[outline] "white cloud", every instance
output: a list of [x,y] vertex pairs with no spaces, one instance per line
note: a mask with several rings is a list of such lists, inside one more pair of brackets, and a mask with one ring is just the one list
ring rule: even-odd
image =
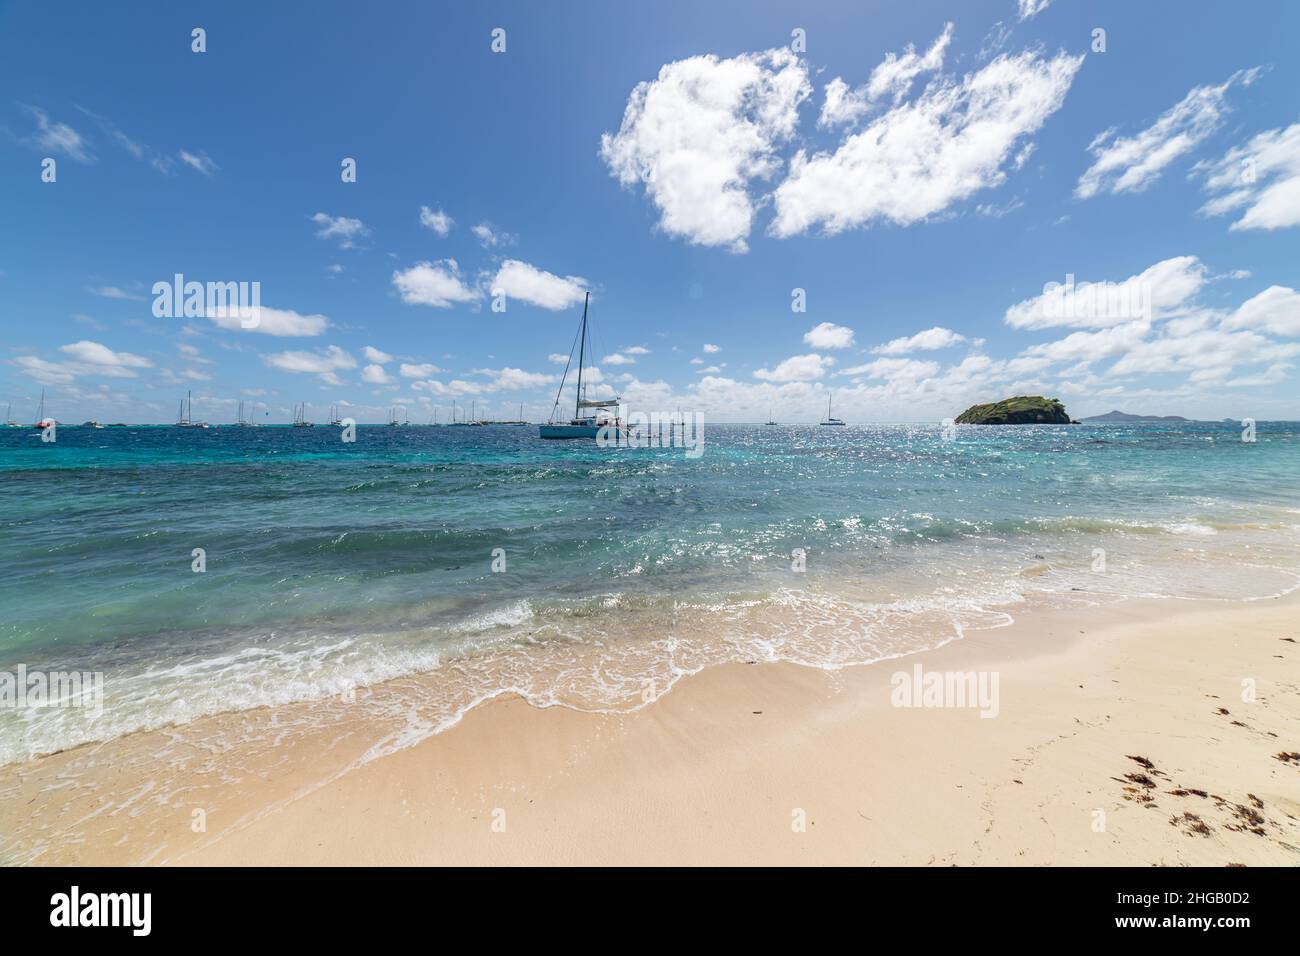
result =
[[261,305],[258,310],[256,326],[247,328],[243,325],[249,318],[240,315],[240,310],[220,307],[207,311],[205,317],[219,327],[227,330],[252,332],[279,337],[308,337],[322,334],[329,327],[329,321],[325,316],[317,314],[303,315],[293,310],[283,310]]
[[393,273],[392,282],[399,292],[403,302],[447,309],[457,303],[471,302],[480,298],[481,293],[467,286],[460,277],[459,268],[454,258],[433,262],[420,262],[405,271],[398,270]]
[[613,353],[606,356],[601,360],[602,364],[619,366],[620,365],[628,365],[637,364],[635,359],[620,353]]
[[441,209],[434,211],[428,206],[421,205],[419,219],[421,226],[434,232],[439,236],[444,238],[450,233],[455,221]]
[[849,327],[835,325],[829,322],[823,322],[806,332],[803,337],[804,343],[815,349],[839,349],[846,348],[852,345],[854,341],[854,331]]
[[73,128],[65,123],[51,120],[45,111],[37,107],[24,104],[18,104],[36,121],[37,130],[25,143],[45,152],[63,154],[78,162],[87,164],[95,162],[96,158],[89,150],[87,141]]
[[826,86],[824,101],[818,124],[827,127],[854,123],[869,112],[886,96],[890,97],[891,105],[895,105],[909,92],[916,77],[924,73],[934,72],[942,68],[946,50],[951,40],[954,25],[950,22],[946,24],[943,32],[924,54],[918,54],[910,43],[901,56],[891,52],[873,71],[867,83],[852,91],[841,77],[837,77]]
[[338,240],[340,248],[347,249],[356,248],[356,241],[369,234],[369,230],[361,220],[347,217],[333,217],[321,211],[309,218],[320,227],[316,233],[317,238]]
[[548,357],[548,361],[558,364],[567,364],[570,360],[570,356],[562,353],[551,353]]
[[624,354],[631,355],[641,355],[650,354],[651,350],[643,346],[633,346],[622,350]]
[[705,343],[702,347],[703,352],[710,354],[716,353],[720,351],[720,347],[715,344]]
[[393,356],[372,346],[366,345],[363,350],[363,353],[368,362],[380,364],[385,364],[393,360]]
[[1047,8],[1053,0],[1018,0],[1018,7],[1019,19],[1022,21],[1033,18]]
[[1282,337],[1300,338],[1300,293],[1288,287],[1274,285],[1245,302],[1223,322],[1224,327],[1230,329],[1251,329]]
[[512,259],[504,261],[491,283],[492,295],[502,292],[510,299],[514,299],[554,311],[570,307],[582,302],[588,286],[587,279],[577,276],[560,277],[521,261]]
[[1201,207],[1201,213],[1218,216],[1244,209],[1241,216],[1230,226],[1231,230],[1261,229],[1268,230],[1300,226],[1300,123],[1259,133],[1243,146],[1233,148],[1217,162],[1197,165],[1196,171],[1206,175],[1205,189],[1220,194]]
[[1030,330],[1057,327],[1100,328],[1123,324],[1136,319],[1152,320],[1170,317],[1191,308],[1194,298],[1209,279],[1206,267],[1195,256],[1182,256],[1164,260],[1121,282],[1076,282],[1072,290],[1065,282],[1049,282],[1040,295],[1012,306],[1005,312],[1004,321],[1011,327]]
[[479,240],[483,248],[490,249],[513,244],[517,241],[517,236],[497,229],[493,224],[485,220],[472,227],[471,231]]
[[917,351],[926,351],[947,348],[965,341],[965,337],[950,329],[936,326],[913,335],[896,338],[872,349],[873,354],[888,355],[902,355]]
[[1049,60],[1029,51],[1015,56],[1002,55],[959,80],[941,76],[933,79],[915,99],[887,110],[860,131],[847,137],[835,152],[808,155],[801,149],[791,161],[789,175],[774,192],[776,215],[768,231],[779,238],[800,234],[820,223],[829,235],[882,220],[902,225],[917,223],[978,191],[1000,185],[1007,178],[1004,167],[1019,141],[1038,130],[1061,105],[1084,58],[1061,53]]
[[1179,157],[1190,152],[1221,127],[1231,109],[1226,99],[1227,91],[1236,84],[1249,86],[1258,75],[1258,69],[1237,71],[1220,86],[1196,86],[1178,103],[1161,115],[1150,127],[1131,137],[1113,138],[1116,131],[1113,127],[1100,133],[1087,147],[1095,162],[1081,175],[1075,190],[1076,198],[1087,199],[1101,192],[1120,193],[1142,191],[1156,181],[1165,167]]
[[206,177],[211,177],[219,168],[204,151],[200,150],[197,154],[181,149],[177,155],[181,161]]
[[87,340],[82,340],[75,343],[61,346],[60,350],[79,362],[97,366],[108,366],[124,368],[139,368],[150,367],[154,364],[145,357],[125,352],[116,352],[99,343]]
[[339,347],[330,344],[324,352],[292,351],[262,355],[263,361],[269,366],[286,372],[315,374],[328,384],[336,385],[341,383],[334,373],[339,370],[354,369],[357,364],[356,359]]
[[[530,389],[555,383],[559,379],[555,374],[529,372],[517,368],[505,367],[500,369],[474,369],[475,374],[488,376],[493,380],[485,389],[490,391]],[[584,371],[584,381],[589,379],[594,383],[602,380],[598,373],[591,377]],[[592,372],[598,371],[592,368]]]
[[363,369],[361,375],[363,381],[370,384],[387,384],[391,379],[381,364],[368,364]]
[[821,378],[834,363],[834,359],[815,354],[788,357],[771,370],[765,368],[757,370],[753,373],[755,377],[765,381],[776,382],[811,381]]
[[402,377],[409,378],[428,378],[429,376],[443,372],[444,370],[433,364],[426,363],[420,364],[415,364],[401,363],[399,366],[399,372]]
[[757,203],[747,190],[751,180],[769,178],[781,165],[774,148],[794,135],[798,120],[798,106],[811,92],[805,65],[789,50],[782,48],[723,59],[713,55],[697,56],[663,65],[656,79],[638,84],[629,96],[619,132],[602,134],[600,153],[612,173],[624,186],[642,185],[660,213],[659,227],[668,234],[699,245],[728,247],[735,252],[745,252]]
[[864,376],[869,378],[899,380],[921,380],[936,375],[940,367],[937,362],[898,358],[881,358],[865,364],[846,369],[837,374],[844,376]]
[[102,286],[89,290],[94,294],[108,299],[138,301],[143,301],[145,296],[129,292],[115,286]]

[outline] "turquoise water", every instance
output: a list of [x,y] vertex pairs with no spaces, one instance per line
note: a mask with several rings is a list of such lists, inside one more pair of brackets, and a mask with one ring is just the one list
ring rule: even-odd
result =
[[[793,660],[822,668],[862,663],[949,641],[971,627],[998,627],[1030,602],[1102,601],[1138,595],[1249,600],[1292,590],[1300,566],[1300,424],[1263,422],[1249,445],[1236,424],[964,428],[949,442],[935,426],[706,426],[704,454],[692,460],[679,449],[600,449],[591,444],[542,442],[533,428],[361,427],[354,445],[328,427],[60,429],[53,445],[26,428],[0,431],[0,666],[103,672],[105,712],[93,725],[57,709],[0,711],[0,762],[217,712],[328,696],[394,677],[424,673],[449,690],[433,730],[485,697],[512,689],[539,703],[626,710],[702,665],[736,659]],[[191,570],[195,548],[206,551],[206,572]],[[504,549],[504,571],[493,571],[494,549]]]

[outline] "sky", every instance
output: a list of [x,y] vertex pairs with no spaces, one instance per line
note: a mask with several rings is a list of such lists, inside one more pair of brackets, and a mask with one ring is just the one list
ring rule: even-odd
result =
[[[697,2],[174,4],[0,4],[0,401],[18,422],[32,421],[43,389],[47,413],[64,422],[169,422],[189,390],[196,420],[233,422],[241,400],[264,422],[289,422],[299,401],[317,422],[335,405],[359,422],[448,419],[453,401],[480,417],[548,419],[587,293],[591,295],[591,396],[620,395],[629,411],[694,411],[713,421],[818,421],[833,392],[835,414],[852,422],[940,422],[972,404],[1024,393],[1059,397],[1076,418],[1112,410],[1200,418],[1300,419],[1300,6],[1284,1],[1243,4],[1059,0],[887,3]],[[257,323],[205,302],[178,316],[160,307],[177,275],[194,283],[258,283]]]

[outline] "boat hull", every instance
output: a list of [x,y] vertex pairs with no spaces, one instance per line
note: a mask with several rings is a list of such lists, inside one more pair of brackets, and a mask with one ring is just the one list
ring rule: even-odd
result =
[[596,439],[604,428],[605,437],[611,440],[615,440],[627,434],[626,430],[616,426],[592,425],[554,424],[541,424],[539,428],[539,437],[543,439]]

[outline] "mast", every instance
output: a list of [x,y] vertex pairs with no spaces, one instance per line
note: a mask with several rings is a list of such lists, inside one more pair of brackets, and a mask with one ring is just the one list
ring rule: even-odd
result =
[[587,323],[589,295],[589,290],[584,297],[584,309],[581,330],[580,355],[575,403],[575,412],[574,417],[575,421],[580,418],[580,406],[582,398],[582,374],[585,355],[585,346],[587,335]]

